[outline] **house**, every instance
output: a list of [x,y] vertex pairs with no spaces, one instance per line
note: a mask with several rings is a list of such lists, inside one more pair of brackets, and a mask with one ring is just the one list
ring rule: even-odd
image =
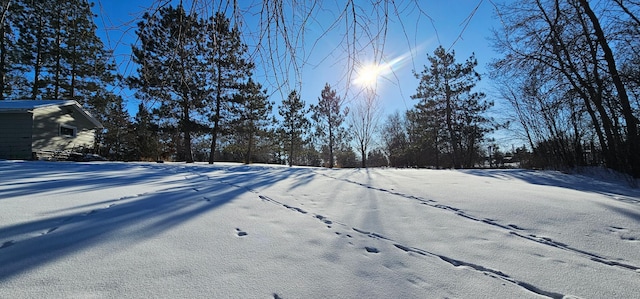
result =
[[61,153],[68,153],[94,147],[96,129],[103,128],[99,121],[92,116],[86,111],[74,100],[0,100],[0,159],[33,159],[51,157]]

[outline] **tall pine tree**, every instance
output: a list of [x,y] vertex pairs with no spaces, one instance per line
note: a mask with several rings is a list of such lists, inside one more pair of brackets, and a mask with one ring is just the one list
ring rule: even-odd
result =
[[320,139],[322,147],[326,149],[327,161],[329,169],[335,166],[335,153],[337,149],[342,149],[348,138],[346,131],[343,124],[348,113],[348,109],[342,107],[343,103],[341,99],[327,82],[322,91],[317,105],[311,105],[312,116],[316,129],[316,137]]
[[300,97],[298,93],[295,90],[290,92],[287,98],[282,101],[278,108],[279,115],[282,117],[281,123],[278,132],[284,144],[284,148],[287,158],[288,165],[291,166],[295,163],[300,163],[298,156],[303,152],[303,148],[305,141],[305,132],[307,132],[310,126],[310,123],[306,115],[308,111],[305,108],[305,102]]
[[241,140],[244,149],[243,162],[246,164],[252,163],[253,155],[257,142],[257,138],[266,136],[269,126],[273,124],[273,120],[271,114],[273,103],[269,101],[266,92],[259,83],[254,82],[250,77],[248,82],[241,88],[239,93],[235,96],[233,112],[236,117],[232,122],[236,138]]
[[159,9],[155,14],[145,13],[143,20],[138,25],[137,34],[140,40],[140,44],[133,47],[133,61],[139,65],[137,74],[128,78],[128,83],[137,90],[138,96],[145,100],[153,100],[159,103],[158,111],[164,120],[165,130],[174,132],[174,136],[179,136],[176,141],[178,150],[177,160],[193,162],[193,157],[191,147],[192,132],[198,130],[203,126],[196,121],[199,110],[204,108],[209,91],[208,82],[202,78],[206,78],[206,69],[203,57],[203,26],[196,14],[187,14],[182,6],[174,7],[168,6]]
[[218,12],[211,18],[206,21],[204,31],[207,32],[207,39],[205,59],[208,66],[206,77],[211,83],[213,89],[210,95],[212,104],[208,106],[205,113],[213,123],[211,130],[212,139],[210,149],[209,164],[213,164],[215,159],[219,134],[223,131],[222,128],[225,124],[225,118],[231,118],[230,112],[228,108],[234,96],[242,87],[245,80],[251,76],[251,72],[254,67],[253,63],[246,59],[247,46],[240,40],[240,32],[236,26],[232,27],[229,19],[222,13]]
[[456,63],[454,51],[448,52],[441,46],[434,51],[434,56],[428,55],[429,65],[420,73],[415,75],[420,81],[416,93],[412,98],[420,100],[415,109],[418,119],[431,120],[423,132],[427,134],[433,134],[431,138],[435,139],[435,145],[438,152],[443,148],[450,161],[450,166],[455,168],[472,167],[479,155],[479,146],[486,133],[490,131],[490,120],[483,115],[490,107],[492,103],[484,101],[484,93],[471,92],[480,79],[480,75],[474,70],[478,63],[473,55],[463,63]]
[[125,107],[123,99],[119,96],[112,94],[106,102],[105,112],[104,116],[100,118],[101,123],[106,124],[107,129],[98,136],[100,147],[98,153],[103,156],[111,160],[127,161],[132,160],[137,160],[135,153],[135,136],[132,131],[133,127],[129,114]]
[[158,140],[158,126],[154,120],[152,115],[148,110],[143,103],[140,103],[138,107],[138,111],[134,119],[134,157],[139,160],[147,160],[156,161],[160,159],[160,144]]
[[115,79],[115,69],[110,52],[105,49],[103,44],[96,34],[96,27],[91,9],[93,5],[86,0],[46,1],[15,0],[9,7],[13,24],[12,31],[17,37],[14,47],[16,68],[20,69],[26,81],[20,82],[11,95],[16,98],[49,99],[72,99],[76,100],[95,113],[102,113],[111,95],[106,92],[107,86],[113,84]]
[[16,47],[17,35],[14,29],[21,13],[22,7],[16,3],[10,1],[5,3],[3,0],[0,10],[1,23],[0,24],[0,100],[10,97],[20,85],[24,85],[23,76],[20,75],[20,66],[18,63],[18,52]]

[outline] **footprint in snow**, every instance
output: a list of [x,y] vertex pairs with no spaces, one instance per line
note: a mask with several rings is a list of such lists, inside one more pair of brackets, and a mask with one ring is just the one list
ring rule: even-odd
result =
[[622,240],[635,242],[640,241],[640,234],[636,231],[631,230],[627,228],[616,226],[610,226],[609,231],[613,233],[618,236]]
[[324,223],[328,225],[330,225],[334,223],[330,220],[329,220],[325,217],[321,215],[317,214],[316,216],[315,214],[315,218],[319,219],[320,220]]
[[238,237],[242,237],[248,235],[248,233],[238,228],[236,228],[237,235]]
[[366,246],[365,249],[368,253],[379,253],[379,250],[378,249],[374,247],[370,247]]
[[15,244],[15,241],[13,240],[9,240],[11,241],[4,242],[0,247],[0,249],[6,248]]
[[508,224],[507,226],[517,230],[522,230],[524,229],[514,224]]

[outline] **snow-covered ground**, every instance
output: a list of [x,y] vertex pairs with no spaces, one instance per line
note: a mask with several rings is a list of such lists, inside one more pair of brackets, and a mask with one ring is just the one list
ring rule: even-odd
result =
[[331,169],[233,164],[161,164],[96,162],[86,163],[0,161],[0,298],[108,297],[113,298],[462,298],[640,298],[640,190],[628,187],[626,182],[552,172],[512,170]]

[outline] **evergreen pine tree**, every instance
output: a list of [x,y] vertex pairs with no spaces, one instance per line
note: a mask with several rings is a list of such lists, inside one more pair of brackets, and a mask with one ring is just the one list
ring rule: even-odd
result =
[[48,49],[52,48],[52,42],[54,34],[52,29],[50,13],[53,9],[54,1],[36,1],[20,0],[15,4],[19,7],[19,13],[16,17],[15,30],[19,36],[16,43],[18,59],[18,63],[23,66],[23,71],[28,79],[28,85],[24,86],[24,90],[17,93],[19,97],[23,96],[28,98],[37,99],[42,98],[42,89],[46,88],[47,84],[43,79],[47,71],[45,67],[50,60],[48,52]]
[[136,160],[134,153],[135,149],[135,144],[130,117],[124,105],[122,97],[113,94],[108,98],[104,116],[100,119],[101,123],[105,124],[105,130],[98,135],[100,147],[99,154],[111,160],[117,160],[121,161]]
[[129,85],[137,89],[138,95],[143,99],[153,99],[159,102],[158,110],[161,118],[165,119],[166,131],[173,132],[177,138],[178,159],[189,162],[193,162],[191,147],[192,132],[199,129],[202,125],[196,121],[198,111],[204,108],[208,93],[208,83],[205,79],[205,69],[203,57],[203,24],[195,14],[187,14],[182,6],[175,7],[168,6],[159,9],[155,14],[145,13],[143,20],[138,25],[137,33],[140,39],[140,46],[133,46],[133,61],[139,65],[136,75],[128,78]]
[[252,156],[256,147],[257,137],[265,137],[269,126],[274,123],[271,115],[273,103],[268,101],[268,97],[260,84],[255,82],[250,78],[248,82],[241,88],[239,93],[235,95],[233,112],[236,117],[233,121],[233,127],[236,137],[240,137],[243,146],[243,162],[246,164],[252,163]]
[[64,57],[67,65],[66,76],[61,83],[64,98],[73,99],[84,104],[88,108],[93,111],[100,111],[104,105],[112,105],[111,99],[115,100],[115,106],[120,105],[119,100],[108,92],[108,86],[115,83],[115,67],[112,52],[106,50],[104,45],[96,33],[97,28],[93,19],[94,15],[91,10],[93,4],[85,0],[74,0],[67,13],[68,29],[68,37]]
[[324,148],[323,152],[326,152],[328,167],[331,168],[335,165],[335,158],[336,150],[342,148],[342,145],[347,142],[348,137],[344,128],[343,123],[348,113],[348,109],[342,107],[342,99],[336,93],[336,91],[331,89],[330,85],[327,82],[322,91],[317,105],[311,105],[312,116],[316,129],[316,135],[320,140]]
[[479,155],[479,144],[490,129],[487,125],[491,121],[482,115],[493,103],[483,101],[484,94],[471,91],[479,80],[480,76],[474,69],[477,65],[477,61],[473,55],[463,63],[455,63],[455,52],[446,52],[442,45],[434,51],[434,56],[427,55],[431,66],[425,68],[421,73],[415,75],[420,80],[417,93],[411,97],[420,101],[416,106],[415,112],[418,119],[428,120],[423,131],[426,134],[433,134],[431,138],[435,139],[436,155],[443,147],[450,160],[450,166],[456,168],[473,166]]
[[144,104],[140,103],[138,107],[138,111],[134,119],[134,157],[139,160],[153,160],[151,161],[159,160],[160,157],[158,137],[158,125],[154,122],[152,114],[147,109]]
[[109,97],[106,86],[113,84],[115,70],[110,52],[106,51],[101,40],[97,37],[93,14],[91,10],[92,4],[85,0],[53,1],[40,1],[16,0],[10,7],[14,13],[10,19],[14,22],[13,33],[18,36],[14,45],[16,66],[28,81],[28,88],[23,81],[13,93],[14,97],[26,97],[36,99],[74,99],[94,113],[102,113]]
[[225,122],[225,118],[231,118],[230,111],[225,108],[230,106],[228,103],[232,101],[234,96],[242,86],[242,82],[251,75],[251,71],[254,65],[245,58],[247,50],[247,46],[240,40],[240,33],[237,27],[232,27],[228,18],[222,13],[218,12],[211,18],[207,20],[204,29],[207,33],[207,39],[205,59],[209,67],[206,76],[210,80],[213,88],[210,101],[214,104],[205,112],[213,123],[211,130],[212,137],[209,164],[213,164],[217,147],[219,134],[223,131],[222,128],[226,126]]
[[17,36],[14,30],[21,14],[22,7],[14,2],[3,3],[0,9],[1,22],[0,25],[0,100],[11,97],[25,82],[20,74],[20,66],[18,62],[18,54],[16,46]]
[[284,144],[284,151],[287,157],[287,162],[290,167],[295,163],[300,163],[298,156],[302,153],[304,144],[305,134],[311,125],[306,115],[305,103],[294,89],[287,98],[282,101],[278,108],[279,115],[283,118],[282,119],[279,130],[279,134]]

